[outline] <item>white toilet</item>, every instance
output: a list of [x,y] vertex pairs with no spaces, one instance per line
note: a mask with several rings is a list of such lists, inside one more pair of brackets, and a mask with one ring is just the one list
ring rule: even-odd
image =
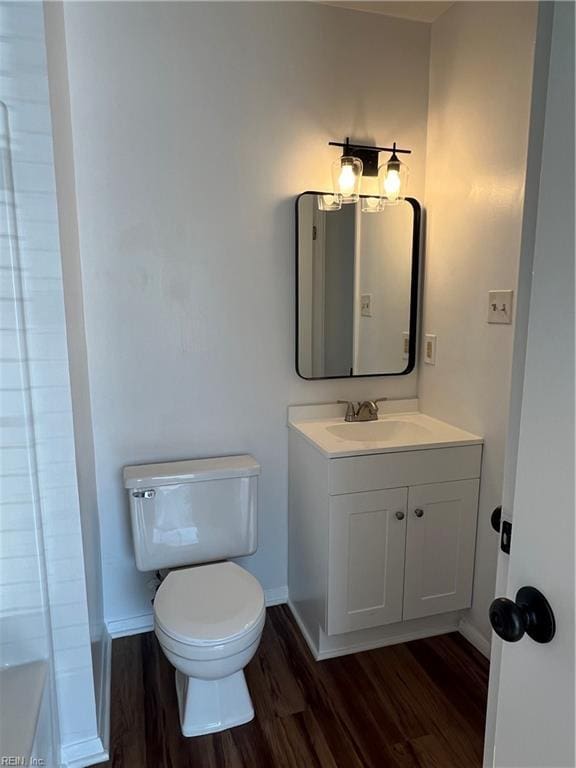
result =
[[264,592],[258,581],[244,569],[225,559],[252,554],[257,546],[257,485],[260,467],[251,455],[124,467],[124,484],[129,493],[131,517],[137,568],[144,572],[172,568],[158,589],[154,603],[155,632],[164,653],[176,670],[176,684],[182,732],[186,737],[224,730],[250,721],[255,714],[242,670],[257,651],[265,620]]

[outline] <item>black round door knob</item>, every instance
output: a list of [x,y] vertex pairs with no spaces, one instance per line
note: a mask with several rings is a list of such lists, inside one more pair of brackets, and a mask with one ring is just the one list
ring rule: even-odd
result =
[[502,511],[502,506],[497,506],[493,511],[491,515],[491,526],[496,532],[500,532],[501,525]]
[[497,598],[492,602],[489,612],[490,622],[495,632],[503,639],[509,642],[517,642],[526,634],[538,643],[549,643],[554,636],[556,628],[554,615],[550,605],[542,593],[534,587],[526,586],[517,591],[515,601],[505,598]]

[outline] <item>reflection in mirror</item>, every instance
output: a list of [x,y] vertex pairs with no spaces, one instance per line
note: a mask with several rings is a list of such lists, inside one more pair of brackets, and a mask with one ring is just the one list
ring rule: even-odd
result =
[[378,213],[362,212],[361,205],[344,205],[337,211],[319,210],[316,193],[304,193],[297,200],[298,287],[297,328],[297,372],[306,379],[375,375],[397,375],[410,372],[414,367],[419,227],[419,204],[411,198],[386,206]]

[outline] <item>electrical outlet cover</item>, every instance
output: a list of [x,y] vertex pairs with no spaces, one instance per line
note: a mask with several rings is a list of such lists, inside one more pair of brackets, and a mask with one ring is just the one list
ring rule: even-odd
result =
[[433,334],[425,334],[424,341],[424,363],[431,365],[436,365],[436,358],[437,336]]

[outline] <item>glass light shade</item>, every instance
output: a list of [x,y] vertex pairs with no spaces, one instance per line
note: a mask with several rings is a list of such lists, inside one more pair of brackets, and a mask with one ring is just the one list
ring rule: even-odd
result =
[[389,160],[379,168],[379,179],[381,192],[387,204],[398,202],[406,196],[409,172],[408,167],[393,154]]
[[382,198],[377,196],[369,196],[361,198],[362,207],[361,208],[362,212],[367,213],[376,213],[380,212],[384,209],[384,205],[386,201]]
[[332,168],[332,174],[334,194],[341,196],[341,202],[345,204],[358,202],[360,190],[360,185],[363,169],[363,165],[361,160],[357,158],[349,156],[343,156],[333,163]]
[[342,204],[341,195],[329,194],[318,194],[317,199],[318,209],[322,211],[333,211],[340,210]]

